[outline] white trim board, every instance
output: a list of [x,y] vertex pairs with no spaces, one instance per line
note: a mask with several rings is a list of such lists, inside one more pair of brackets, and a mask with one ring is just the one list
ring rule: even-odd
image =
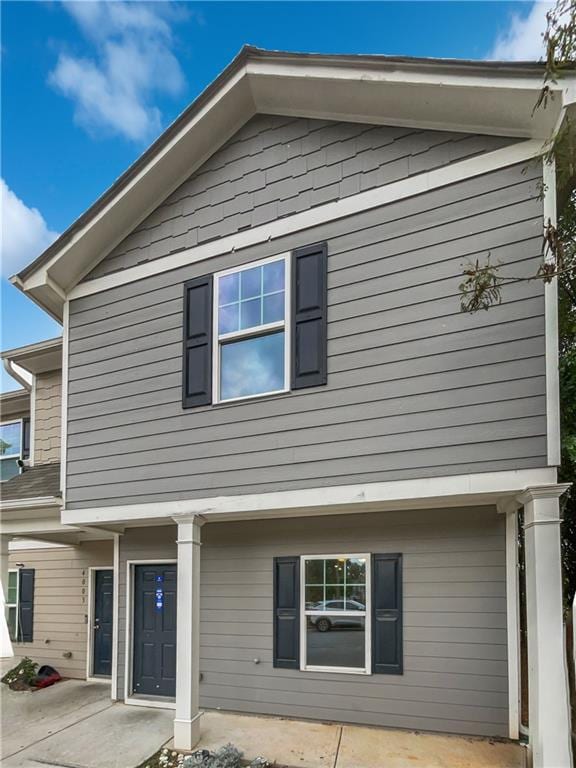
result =
[[426,478],[357,485],[334,486],[268,493],[224,496],[176,501],[155,502],[117,506],[76,509],[63,509],[62,524],[88,525],[109,522],[130,522],[162,518],[180,518],[201,515],[211,521],[256,517],[288,517],[303,514],[315,515],[404,508],[429,508],[478,504],[493,504],[504,496],[515,496],[527,487],[556,484],[557,478],[556,468],[527,469]]
[[[560,431],[560,409],[558,355],[558,282],[556,277],[550,282],[544,284],[545,309],[546,387],[547,444],[548,463],[552,466],[559,466],[561,462]],[[557,220],[556,172],[555,162],[549,163],[543,158],[543,182],[544,186],[543,201],[544,228],[549,221],[555,227]],[[549,261],[553,257],[549,250],[544,255],[545,260]]]
[[60,486],[62,497],[62,504],[65,505],[66,495],[66,476],[67,444],[68,390],[69,362],[69,315],[70,305],[68,300],[64,300],[63,310],[62,358],[61,410],[61,449]]
[[[530,160],[541,155],[544,150],[541,140],[528,140],[431,171],[426,172],[299,213],[241,232],[160,258],[77,285],[68,294],[68,300],[74,300],[159,274],[268,241],[375,208],[467,179]],[[63,327],[67,334],[67,321]]]

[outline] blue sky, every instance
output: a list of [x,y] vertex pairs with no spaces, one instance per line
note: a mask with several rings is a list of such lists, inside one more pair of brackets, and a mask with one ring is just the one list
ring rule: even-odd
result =
[[[244,43],[275,49],[340,53],[378,53],[434,57],[539,59],[547,3],[520,2],[208,2],[20,2],[5,0],[2,4],[2,271],[1,290],[2,312],[0,347],[6,349],[59,335],[60,327],[5,280],[34,258],[90,205],[233,58]],[[17,388],[17,384],[2,371],[1,391]]]

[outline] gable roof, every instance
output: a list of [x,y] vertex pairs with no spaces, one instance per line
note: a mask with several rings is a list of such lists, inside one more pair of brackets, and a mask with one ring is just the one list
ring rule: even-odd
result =
[[435,129],[545,139],[552,135],[565,109],[574,99],[576,80],[571,73],[552,86],[553,96],[547,108],[534,111],[534,104],[542,86],[543,64],[527,62],[513,63],[380,56],[309,54],[269,51],[246,45],[231,63],[103,195],[48,248],[38,258],[12,278],[12,282],[54,317],[61,321],[66,294],[140,222],[256,113],[391,125],[415,126]]

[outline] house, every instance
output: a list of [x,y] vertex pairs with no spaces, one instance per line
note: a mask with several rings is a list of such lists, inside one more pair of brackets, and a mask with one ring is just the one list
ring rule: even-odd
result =
[[106,678],[111,676],[113,553],[113,533],[61,525],[60,463],[62,363],[62,338],[51,340],[4,352],[1,356],[7,370],[23,388],[0,395],[0,434],[2,441],[0,499],[0,516],[4,591],[8,626],[16,660],[29,655],[36,663],[53,665],[64,676],[72,678]]
[[516,275],[532,276],[541,258],[543,225],[555,216],[555,167],[544,160],[545,144],[573,110],[574,76],[565,74],[545,109],[533,110],[542,82],[542,65],[269,52],[247,46],[207,89],[85,214],[12,282],[63,324],[62,525],[114,530],[113,696],[130,704],[173,708],[175,747],[192,748],[199,738],[202,708],[518,739],[520,718],[518,523],[522,522],[526,559],[530,745],[535,766],[568,767],[571,761],[561,597],[559,447],[556,285],[532,281],[507,285],[501,305],[475,316],[460,312],[458,287],[465,263],[490,256]]

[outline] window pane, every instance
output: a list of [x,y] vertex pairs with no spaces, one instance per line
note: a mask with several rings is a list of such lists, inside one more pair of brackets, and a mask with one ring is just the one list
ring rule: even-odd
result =
[[339,584],[344,582],[346,559],[330,559],[326,560],[326,584]]
[[366,572],[366,563],[365,559],[348,559],[346,563],[346,584],[365,584]]
[[239,330],[239,304],[231,304],[219,308],[219,333],[221,334],[233,332]]
[[343,667],[365,669],[365,620],[364,616],[352,617],[339,616],[334,614],[323,616],[308,616],[306,630],[307,666]]
[[[326,601],[331,601],[337,601],[335,600],[343,601],[344,597],[344,587],[337,585],[327,585],[325,588]],[[336,606],[337,605],[331,606],[335,609],[343,609],[343,602],[342,605]]]
[[240,272],[240,298],[243,299],[257,297],[261,295],[262,267],[257,267]]
[[351,610],[366,611],[366,594],[364,586],[346,586],[346,610]]
[[263,298],[263,324],[281,321],[284,319],[284,292],[270,295]]
[[17,459],[4,459],[0,461],[0,482],[8,480],[18,475],[19,473],[19,468],[17,464]]
[[9,572],[8,583],[8,592],[6,602],[10,604],[15,604],[17,601],[17,582],[18,576],[17,572],[13,571]]
[[239,273],[235,273],[219,278],[219,306],[236,302],[239,300]]
[[278,391],[284,389],[284,331],[280,332],[238,341],[221,344],[221,400],[262,393]]
[[283,260],[269,263],[263,267],[264,271],[263,284],[264,293],[270,293],[284,290],[284,281],[285,265]]
[[8,424],[0,425],[0,455],[5,456],[14,455],[19,456],[21,452],[21,423],[19,422]]
[[324,560],[320,559],[314,559],[312,560],[306,560],[305,565],[305,580],[306,584],[322,584],[324,581]]
[[305,602],[307,610],[322,610],[324,591],[323,586],[305,586]]
[[261,324],[261,299],[252,299],[254,300],[244,301],[240,304],[240,328],[245,329],[255,327]]
[[9,633],[11,640],[16,640],[17,613],[16,607],[8,608],[7,620]]

